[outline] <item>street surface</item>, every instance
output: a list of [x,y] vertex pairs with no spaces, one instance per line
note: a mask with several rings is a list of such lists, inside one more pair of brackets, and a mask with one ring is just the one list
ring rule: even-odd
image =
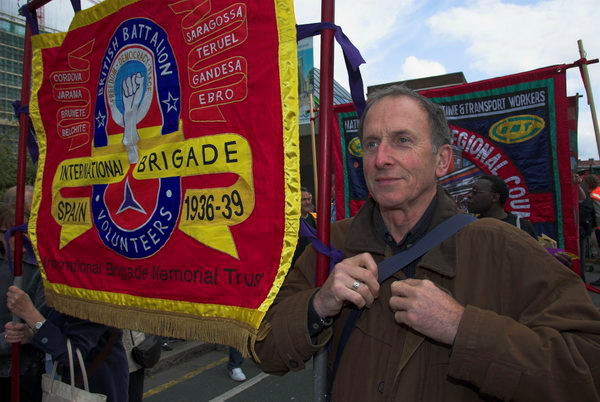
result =
[[241,383],[233,381],[229,378],[226,368],[228,357],[227,348],[221,348],[198,357],[146,378],[144,390],[144,402],[199,402],[203,401],[218,402],[228,401],[249,402],[255,401],[266,402],[297,401],[312,401],[312,379],[313,371],[310,363],[304,371],[291,373],[284,376],[273,376],[262,373],[255,363],[250,359],[245,360],[242,368],[247,377],[247,381]]

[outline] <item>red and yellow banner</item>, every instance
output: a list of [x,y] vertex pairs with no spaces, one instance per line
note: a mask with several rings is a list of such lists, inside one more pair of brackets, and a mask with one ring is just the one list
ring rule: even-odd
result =
[[68,32],[33,37],[34,78],[31,111],[40,146],[40,158],[30,230],[44,279],[48,301],[60,311],[117,327],[138,329],[170,336],[229,344],[246,352],[249,339],[255,339],[261,321],[284,279],[296,243],[299,203],[296,33],[292,0],[257,1],[197,0],[166,1],[138,0],[109,0],[76,14]]

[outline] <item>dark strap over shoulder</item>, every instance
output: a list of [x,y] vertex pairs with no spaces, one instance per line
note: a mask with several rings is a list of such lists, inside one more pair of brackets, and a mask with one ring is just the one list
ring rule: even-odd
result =
[[468,214],[456,214],[441,223],[429,232],[410,248],[403,251],[385,260],[378,264],[378,279],[381,284],[383,282],[395,273],[401,270],[420,257],[459,231],[465,226],[476,220],[476,218]]
[[[411,263],[459,231],[468,224],[476,220],[476,218],[468,214],[456,214],[441,223],[428,233],[410,248],[399,253],[383,261],[378,264],[378,281],[381,283],[397,272],[403,269]],[[333,386],[333,384],[342,355],[355,325],[363,310],[353,308],[345,322],[333,367],[330,383],[330,390]]]

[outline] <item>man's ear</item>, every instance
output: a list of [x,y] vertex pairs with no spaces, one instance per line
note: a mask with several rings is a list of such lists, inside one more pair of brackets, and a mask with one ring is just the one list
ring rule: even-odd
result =
[[453,152],[451,146],[448,144],[444,144],[439,148],[437,156],[437,164],[435,172],[438,178],[443,176],[447,174],[449,168],[453,157]]

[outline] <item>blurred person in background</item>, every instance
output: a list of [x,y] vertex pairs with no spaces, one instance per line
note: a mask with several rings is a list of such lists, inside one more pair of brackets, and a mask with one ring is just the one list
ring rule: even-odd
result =
[[[14,240],[11,236],[9,243],[5,238],[5,234],[8,229],[14,226],[15,218],[15,205],[3,203],[0,207],[0,402],[9,402],[11,398],[11,344],[6,341],[5,325],[12,321],[12,315],[7,306],[6,296],[9,286],[13,284],[14,278],[12,264],[8,260],[8,249],[11,248],[11,256],[14,256]],[[41,376],[44,370],[43,353],[38,349],[29,344],[25,344],[20,347],[20,393],[22,401],[40,401],[42,396],[41,387]],[[34,265],[24,261],[22,265],[22,287],[36,308],[40,309],[45,306],[45,298],[39,269]],[[25,218],[29,218],[27,212]]]

